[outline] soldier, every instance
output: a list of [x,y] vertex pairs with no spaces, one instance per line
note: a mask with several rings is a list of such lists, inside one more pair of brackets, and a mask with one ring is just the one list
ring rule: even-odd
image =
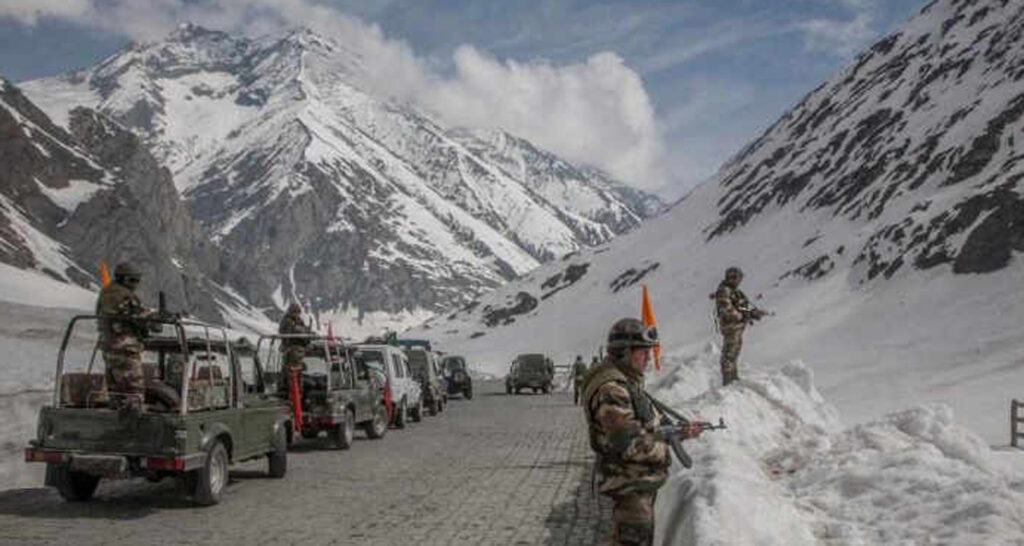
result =
[[[304,370],[305,366],[304,361],[306,347],[309,341],[305,338],[285,338],[281,340],[282,352],[282,368],[281,372],[285,377],[279,382],[280,387],[286,394],[288,391],[292,369]],[[302,320],[302,307],[297,303],[292,303],[279,323],[279,334],[283,335],[298,334],[309,334],[313,332]]]
[[[586,379],[583,398],[592,448],[597,456],[597,465],[600,472],[599,491],[613,499],[613,528],[610,543],[614,545],[650,546],[653,540],[654,524],[654,507],[656,492],[666,480],[670,461],[669,448],[659,428],[661,417],[643,392],[643,377],[651,358],[651,350],[657,341],[657,330],[644,326],[638,319],[624,318],[615,323],[608,334],[607,357]],[[688,429],[686,437],[695,437],[701,431]]]
[[742,344],[742,337],[746,326],[754,321],[763,317],[764,313],[761,309],[752,308],[747,297],[739,288],[744,275],[738,267],[730,267],[725,271],[725,276],[714,295],[716,307],[716,316],[718,327],[723,337],[722,351],[720,363],[723,385],[727,385],[738,379],[738,359]]
[[151,315],[153,311],[143,307],[135,291],[141,280],[141,272],[129,262],[118,263],[114,270],[114,280],[101,290],[96,307],[96,315],[100,316],[100,345],[105,363],[106,382],[111,394],[111,407],[140,411],[145,391],[141,360],[144,347],[142,340],[148,331],[145,325],[134,319]]
[[582,392],[583,384],[584,379],[589,370],[581,355],[577,355],[573,367],[574,402],[574,404],[578,404],[580,396]]
[[600,358],[597,356],[593,356],[588,371],[591,370],[595,369],[596,367],[600,365]]

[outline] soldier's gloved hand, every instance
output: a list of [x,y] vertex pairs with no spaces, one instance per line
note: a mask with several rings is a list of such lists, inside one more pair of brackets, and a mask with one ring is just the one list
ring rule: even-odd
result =
[[680,434],[683,439],[689,439],[699,437],[704,431],[700,424],[696,422],[690,422],[688,423],[680,424],[679,427]]
[[753,309],[751,312],[751,316],[756,320],[760,320],[765,314],[764,310],[758,309]]

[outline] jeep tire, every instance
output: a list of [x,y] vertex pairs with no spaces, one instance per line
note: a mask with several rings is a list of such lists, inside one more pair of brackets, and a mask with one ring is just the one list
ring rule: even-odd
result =
[[384,437],[388,428],[388,420],[387,411],[383,405],[379,405],[372,419],[363,424],[364,431],[369,439],[380,439]]
[[283,478],[287,471],[287,442],[286,433],[283,427],[279,429],[278,437],[275,441],[271,451],[267,453],[268,461],[268,476],[275,479]]
[[343,422],[336,424],[333,428],[328,431],[328,439],[332,448],[342,450],[348,450],[352,445],[354,437],[354,415],[350,409],[345,409]]
[[421,422],[423,418],[424,406],[422,396],[418,401],[417,405],[412,409],[411,416],[411,420],[414,422]]
[[49,470],[52,474],[54,482],[59,493],[64,500],[68,502],[84,502],[89,500],[93,496],[101,477],[75,471],[71,471],[67,466],[59,466],[48,462]]
[[215,440],[207,452],[207,456],[203,466],[197,470],[190,472],[188,490],[195,503],[204,506],[214,505],[219,503],[228,480],[229,455],[226,448],[221,440]]
[[399,405],[395,417],[394,424],[396,428],[401,429],[405,429],[408,419],[408,414],[409,412],[407,404],[407,401],[404,397]]

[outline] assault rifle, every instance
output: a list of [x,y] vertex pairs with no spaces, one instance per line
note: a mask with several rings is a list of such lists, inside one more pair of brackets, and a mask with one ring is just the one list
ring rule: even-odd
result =
[[744,320],[748,325],[752,325],[755,322],[766,316],[775,316],[775,311],[767,311],[751,305],[739,307],[736,309],[744,316]]
[[706,431],[727,429],[726,425],[722,417],[717,424],[704,421],[693,421],[683,416],[670,407],[655,398],[645,391],[644,394],[653,406],[663,414],[663,421],[669,421],[667,425],[662,425],[659,430],[662,436],[669,444],[677,460],[687,469],[691,468],[693,464],[692,458],[688,454],[682,444],[682,440],[693,438]]

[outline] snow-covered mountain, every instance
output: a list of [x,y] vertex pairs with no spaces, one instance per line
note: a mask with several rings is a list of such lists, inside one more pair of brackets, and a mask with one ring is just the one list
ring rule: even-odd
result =
[[381,325],[421,320],[432,312],[466,302],[480,293],[558,256],[609,240],[632,229],[661,207],[656,198],[630,189],[593,170],[572,165],[509,134],[448,128],[411,105],[380,97],[366,82],[365,60],[342,43],[301,28],[282,37],[248,39],[185,24],[162,42],[132,45],[91,68],[63,76],[22,83],[25,92],[61,125],[74,104],[92,107],[137,132],[171,172],[194,217],[208,230],[224,257],[219,273],[224,281],[260,307],[278,309],[297,298],[351,331],[378,331]]
[[777,363],[799,358],[814,363],[820,386],[850,420],[858,421],[903,408],[908,401],[946,401],[990,441],[1005,443],[1006,409],[1024,370],[1024,290],[1024,152],[1024,2],[947,0],[933,3],[812,92],[720,170],[716,178],[695,190],[662,216],[610,243],[549,264],[447,316],[431,321],[413,335],[430,335],[445,349],[466,354],[494,372],[502,372],[516,353],[543,350],[567,363],[575,354],[595,355],[609,325],[618,316],[639,314],[641,284],[650,285],[663,336],[670,347],[701,345],[714,338],[710,297],[727,266],[739,265],[747,272],[744,288],[756,303],[778,313],[749,330],[742,358],[749,362]]

